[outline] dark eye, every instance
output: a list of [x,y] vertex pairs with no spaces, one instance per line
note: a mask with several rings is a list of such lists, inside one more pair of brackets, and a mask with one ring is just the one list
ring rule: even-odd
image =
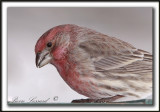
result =
[[52,46],[52,42],[48,42],[50,43],[47,43],[47,47],[51,47]]

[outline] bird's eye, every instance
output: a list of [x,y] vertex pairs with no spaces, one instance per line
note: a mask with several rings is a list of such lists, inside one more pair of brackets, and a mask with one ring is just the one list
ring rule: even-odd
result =
[[52,46],[52,42],[48,42],[50,43],[47,43],[47,47],[51,47]]

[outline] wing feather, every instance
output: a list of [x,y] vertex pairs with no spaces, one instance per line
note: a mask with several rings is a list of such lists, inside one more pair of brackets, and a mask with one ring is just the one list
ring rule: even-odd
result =
[[93,40],[94,38],[87,41],[83,42],[78,46],[87,52],[90,56],[93,63],[97,72],[104,71],[121,71],[131,73],[144,72],[148,72],[152,71],[152,56],[151,54],[147,52],[136,48],[126,42],[120,40],[115,38],[109,37],[107,35],[106,40],[105,42],[104,39],[104,38],[97,41]]

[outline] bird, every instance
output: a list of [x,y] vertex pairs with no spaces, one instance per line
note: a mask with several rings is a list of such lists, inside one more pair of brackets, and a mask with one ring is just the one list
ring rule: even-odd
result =
[[54,27],[45,32],[38,40],[35,46],[35,51],[36,57],[35,61],[38,68],[40,68],[48,64],[55,66],[58,72],[62,78],[69,86],[71,88],[80,94],[88,97],[88,99],[74,100],[73,99],[73,103],[82,101],[90,103],[93,102],[116,102],[131,101],[143,99],[152,94],[152,54],[144,50],[135,47],[129,43],[119,39],[115,37],[112,37],[89,28],[83,26],[79,26],[74,24],[63,24]]

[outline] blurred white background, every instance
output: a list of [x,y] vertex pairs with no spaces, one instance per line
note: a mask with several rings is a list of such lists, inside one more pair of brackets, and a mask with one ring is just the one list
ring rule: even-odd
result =
[[[49,102],[56,103],[68,103],[75,99],[87,98],[79,94],[70,88],[63,80],[58,73],[55,67],[51,65],[48,65],[41,68],[36,68],[35,61],[35,57],[34,48],[37,41],[42,34],[49,29],[55,26],[63,24],[75,24],[81,26],[87,27],[108,35],[113,36],[130,43],[136,47],[150,52],[152,53],[152,8],[97,8],[36,8],[24,7],[18,8],[14,7],[10,7],[7,11],[8,37],[8,100],[11,100],[17,97],[21,100],[27,100],[30,98],[36,97],[39,100],[44,100],[50,98]],[[54,96],[58,96],[58,100],[53,101]]]

